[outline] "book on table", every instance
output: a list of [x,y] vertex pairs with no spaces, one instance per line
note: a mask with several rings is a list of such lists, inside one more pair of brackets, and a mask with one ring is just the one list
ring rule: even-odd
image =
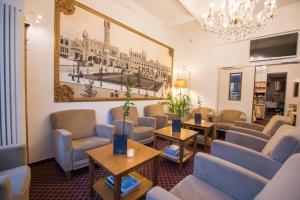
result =
[[[171,145],[167,147],[164,152],[163,155],[167,157],[171,158],[175,160],[179,160],[180,148],[178,145]],[[186,155],[188,152],[188,150],[184,149],[183,155]]]
[[[123,197],[125,196],[140,186],[141,183],[140,182],[138,179],[131,175],[124,175],[126,176],[122,176],[121,185],[121,196]],[[114,177],[112,176],[108,176],[105,181],[111,188],[114,188]]]

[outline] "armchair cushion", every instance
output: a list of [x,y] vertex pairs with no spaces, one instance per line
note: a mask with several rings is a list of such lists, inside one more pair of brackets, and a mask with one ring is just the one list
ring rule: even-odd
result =
[[132,135],[132,139],[137,141],[146,139],[147,138],[153,137],[153,135],[152,131],[154,131],[154,128],[150,127],[142,126],[137,126],[139,127],[134,127],[133,130]]
[[72,157],[73,161],[77,161],[85,159],[89,158],[88,157],[86,153],[87,150],[99,147],[110,143],[110,139],[105,138],[101,138],[96,136],[95,137],[91,137],[75,140],[72,141],[72,146],[73,150]]
[[234,124],[232,123],[218,122],[216,124],[216,129],[219,130],[225,130],[225,131],[230,129]]
[[262,151],[263,154],[269,156],[273,159],[281,163],[284,163],[287,158],[293,154],[296,153],[300,152],[300,136],[299,131],[300,133],[300,129],[299,127],[295,127],[288,125],[282,125],[276,132],[272,138],[271,138]]
[[95,136],[96,134],[95,125],[96,127],[96,115],[94,110],[64,110],[66,111],[55,112],[57,113],[52,113],[52,117],[53,129],[63,129],[67,130],[72,133],[72,139],[78,139]]
[[159,115],[164,115],[164,110],[162,106],[163,105],[157,104],[153,104],[145,106],[144,111],[145,116],[150,117],[156,116]]
[[[138,126],[139,125],[138,116],[138,112],[136,107],[130,107],[130,112],[129,116],[126,117],[126,120],[131,121],[134,123],[134,126]],[[123,108],[124,107],[120,106],[112,109],[111,110],[112,117],[114,121],[117,120],[123,120]]]
[[18,167],[6,170],[0,172],[0,176],[8,177],[9,181],[11,186],[13,199],[21,200],[25,199],[24,200],[29,196],[29,191],[31,176],[31,169],[27,166],[21,166],[19,167]]
[[173,188],[171,189],[170,193],[171,193],[177,197],[182,200],[189,200],[193,199],[202,200],[230,200],[234,199],[232,198],[225,193],[212,186],[205,182],[199,179],[195,176],[194,175],[190,175],[186,177],[181,181]]
[[156,119],[152,117],[140,117],[138,118],[139,126],[142,126],[151,127],[155,129],[156,129]]

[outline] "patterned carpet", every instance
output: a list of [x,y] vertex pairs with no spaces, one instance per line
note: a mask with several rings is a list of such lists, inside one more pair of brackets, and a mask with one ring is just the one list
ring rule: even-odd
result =
[[[30,192],[30,199],[33,200],[77,200],[89,199],[89,190],[88,167],[78,170],[74,171],[72,174],[72,179],[68,181],[65,178],[63,170],[59,166],[54,159],[50,159],[43,162],[38,163],[31,165],[32,172],[32,176]],[[179,167],[176,163],[163,159],[162,159],[160,164],[159,177],[158,185],[168,190],[175,186],[178,182],[188,175],[192,174],[193,162],[193,158],[185,162],[183,171],[180,173]],[[152,169],[151,164],[147,164],[138,169],[138,172],[147,177],[151,178]],[[97,179],[107,176],[108,172],[103,169],[99,167],[96,167],[96,171]],[[158,140],[158,144],[160,148],[167,145],[169,142],[162,140]],[[198,151],[205,152],[202,146],[198,145]],[[102,198],[96,195],[95,200],[99,200]]]

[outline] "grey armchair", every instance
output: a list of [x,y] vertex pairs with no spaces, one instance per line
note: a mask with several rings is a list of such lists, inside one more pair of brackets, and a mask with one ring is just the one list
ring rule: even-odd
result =
[[300,128],[287,125],[283,125],[278,129],[274,135],[270,140],[266,140],[250,135],[232,131],[227,131],[226,137],[226,141],[220,141],[216,140],[212,142],[211,153],[212,155],[236,164],[243,167],[248,169],[266,178],[271,179],[274,175],[280,168],[285,161],[292,155],[300,152]]
[[31,179],[31,169],[27,165],[27,158],[26,149],[25,145],[14,145],[10,146],[4,146],[0,147],[0,200],[29,200],[29,191]]
[[87,150],[99,147],[110,143],[115,132],[115,127],[111,125],[96,124],[96,115],[94,110],[66,110],[58,112],[52,114],[52,120],[53,126],[55,159],[65,172],[68,179],[71,177],[71,171],[77,169],[84,167],[88,165],[88,157],[86,153]]
[[168,121],[168,117],[164,112],[164,110],[161,104],[152,104],[144,107],[144,113],[146,117],[152,117],[156,119],[156,128],[158,129],[163,128],[167,126],[168,126],[169,122]]
[[231,130],[248,134],[265,139],[270,139],[274,134],[282,125],[289,124],[289,118],[285,117],[286,116],[274,115],[270,120],[266,126],[262,126],[257,124],[244,122],[240,121],[235,122],[235,125],[229,129]]
[[230,127],[234,126],[234,123],[237,121],[246,121],[246,117],[244,113],[242,111],[234,110],[223,110],[219,112],[215,115],[208,114],[207,117],[209,120],[210,121],[216,123],[216,130],[219,131],[224,131],[224,132],[230,129]]
[[159,187],[155,187],[147,193],[146,200],[189,200],[193,199],[202,200],[267,200],[281,200],[285,199],[294,200],[299,200],[300,194],[299,186],[300,184],[300,176],[299,172],[300,162],[300,154],[294,155],[288,159],[288,160],[270,181],[250,171],[228,162],[212,156],[198,153],[195,158],[193,175],[188,176],[179,183],[169,192]]
[[[152,117],[140,117],[138,116],[138,112],[136,107],[130,107],[130,113],[128,117],[126,117],[125,128],[125,133],[129,138],[139,142],[143,144],[145,144],[153,142],[154,137],[152,131],[156,129],[156,119]],[[121,134],[123,129],[123,107],[121,106],[111,109],[112,119],[113,119],[113,123],[116,127],[117,133]]]

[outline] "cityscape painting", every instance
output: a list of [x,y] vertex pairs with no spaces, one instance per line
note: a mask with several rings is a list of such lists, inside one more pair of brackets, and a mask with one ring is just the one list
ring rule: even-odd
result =
[[55,102],[82,101],[124,100],[127,85],[132,88],[132,98],[138,100],[145,100],[164,99],[171,90],[172,82],[173,54],[173,49],[141,33],[86,6],[76,1],[64,0],[56,0],[56,13],[55,26],[56,36],[55,40],[56,44],[55,51]]

